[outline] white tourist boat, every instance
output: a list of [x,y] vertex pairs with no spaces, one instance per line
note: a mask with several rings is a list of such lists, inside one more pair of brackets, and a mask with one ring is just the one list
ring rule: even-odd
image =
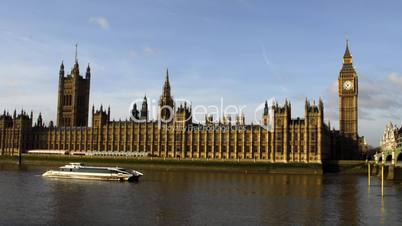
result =
[[80,179],[104,180],[123,181],[138,181],[139,177],[143,175],[142,173],[134,170],[128,170],[123,168],[117,167],[105,167],[85,166],[80,163],[71,163],[61,167],[57,170],[50,170],[44,173],[42,176],[47,177],[57,178]]

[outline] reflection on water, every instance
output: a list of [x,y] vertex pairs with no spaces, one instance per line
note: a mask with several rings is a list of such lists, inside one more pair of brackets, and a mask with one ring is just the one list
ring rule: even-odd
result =
[[180,225],[332,225],[398,225],[402,220],[400,212],[402,205],[402,190],[400,184],[387,184],[385,198],[381,200],[377,178],[372,178],[372,186],[368,190],[366,177],[355,175],[286,175],[264,174],[247,174],[235,172],[195,171],[167,171],[143,169],[145,176],[137,183],[126,183],[95,181],[50,179],[39,176],[47,168],[27,166],[20,167],[0,164],[0,223],[9,225],[22,224],[80,225],[93,224]]

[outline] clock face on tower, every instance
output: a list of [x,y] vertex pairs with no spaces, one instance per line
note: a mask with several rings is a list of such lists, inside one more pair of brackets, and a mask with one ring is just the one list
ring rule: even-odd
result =
[[346,80],[343,84],[343,89],[348,91],[353,89],[353,82],[349,80],[347,82]]

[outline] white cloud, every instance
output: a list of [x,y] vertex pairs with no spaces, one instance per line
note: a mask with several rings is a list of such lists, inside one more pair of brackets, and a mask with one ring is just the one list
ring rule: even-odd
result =
[[[378,145],[378,141],[383,131],[382,129],[388,121],[392,119],[399,127],[401,122],[402,108],[402,102],[398,101],[402,98],[402,92],[400,88],[402,87],[402,75],[398,73],[392,73],[387,77],[380,79],[372,79],[363,75],[359,75],[359,94],[358,98],[359,110],[359,117],[360,121],[359,128],[359,134],[367,137],[370,144],[374,145]],[[338,94],[337,83],[335,82],[329,86],[326,92],[325,105],[326,118],[331,119],[331,125],[335,125],[338,129],[338,122],[339,118],[338,113]]]
[[147,47],[145,47],[143,51],[146,56],[147,54],[147,56],[156,54],[158,51],[158,49],[149,47],[148,45]]
[[107,18],[103,17],[91,17],[88,22],[91,24],[97,25],[98,26],[102,29],[105,30],[109,29],[110,25],[110,24]]
[[159,53],[159,49],[147,46],[140,50],[130,50],[128,54],[130,58],[137,58],[143,56],[145,56],[146,57],[155,55]]
[[402,75],[400,75],[397,73],[391,73],[388,78],[389,81],[395,85],[402,87]]
[[329,89],[332,94],[338,94],[338,81],[335,82],[331,85]]

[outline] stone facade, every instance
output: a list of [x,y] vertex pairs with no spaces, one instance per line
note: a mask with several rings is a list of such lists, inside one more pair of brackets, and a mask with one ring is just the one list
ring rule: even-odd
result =
[[402,148],[402,127],[398,130],[397,143],[397,148]]
[[89,65],[86,70],[85,78],[80,75],[78,60],[76,59],[75,63],[71,71],[72,72],[65,77],[64,66],[63,62],[60,67],[59,76],[58,98],[57,117],[57,126],[62,127],[66,126],[70,127],[83,126],[88,126],[89,97],[90,91],[90,83],[91,73]]
[[[153,121],[149,120],[147,99],[145,96],[141,109],[137,109],[137,105],[133,106],[131,119],[124,121],[111,121],[110,107],[106,110],[101,105],[98,110],[92,109],[92,127],[87,127],[90,78],[90,69],[88,65],[85,78],[79,75],[79,67],[77,59],[70,74],[65,78],[64,73],[64,64],[60,66],[59,81],[59,91],[57,121],[57,127],[51,123],[47,126],[43,124],[41,114],[33,126],[33,115],[29,116],[24,112],[12,116],[5,111],[0,118],[0,149],[2,154],[14,154],[20,151],[37,150],[65,150],[69,152],[92,153],[109,152],[130,153],[134,152],[145,153],[150,156],[169,158],[251,159],[264,160],[275,162],[291,162],[320,163],[328,159],[350,158],[350,153],[343,153],[342,146],[347,139],[357,143],[357,78],[351,63],[351,56],[347,46],[344,58],[344,65],[339,78],[340,85],[347,81],[352,82],[352,87],[340,88],[340,131],[331,130],[329,125],[324,123],[324,105],[321,99],[316,104],[305,99],[304,118],[291,118],[291,103],[287,100],[282,106],[275,102],[270,110],[266,103],[261,118],[261,125],[245,124],[244,116],[239,116],[233,121],[227,116],[218,122],[214,122],[211,116],[206,116],[206,124],[192,123],[192,107],[185,104],[177,105],[172,97],[169,75],[167,71],[159,103],[159,112],[158,119]],[[175,111],[167,111],[168,107]]]
[[16,110],[12,116],[7,112],[4,111],[3,115],[0,116],[0,149],[2,155],[7,154],[13,154],[18,153],[19,150],[27,148],[32,144],[32,135],[33,135],[32,131],[33,113],[29,116],[26,112],[22,111],[17,115]]
[[339,108],[339,123],[340,131],[345,138],[341,148],[343,150],[349,150],[346,152],[352,153],[354,150],[359,149],[359,141],[360,139],[358,135],[358,78],[355,70],[353,65],[352,56],[349,49],[348,42],[346,48],[343,59],[343,63],[342,68],[339,74],[338,80]]
[[93,112],[93,127],[46,127],[38,123],[32,127],[32,118],[25,115],[19,115],[15,118],[8,115],[2,116],[0,127],[7,135],[1,138],[1,149],[4,154],[15,154],[19,149],[26,150],[36,149],[55,150],[63,150],[77,152],[149,152],[150,155],[160,157],[201,158],[232,159],[262,159],[277,162],[315,162],[320,163],[324,159],[329,157],[329,128],[323,122],[323,105],[321,100],[317,106],[306,102],[305,119],[291,119],[291,112],[290,103],[285,103],[282,107],[277,104],[273,107],[275,125],[274,130],[270,131],[259,125],[247,125],[215,123],[203,124],[192,124],[191,121],[183,122],[179,116],[186,113],[191,114],[191,107],[178,106],[174,119],[171,123],[161,124],[156,121],[152,121],[140,123],[132,121],[110,121],[110,111],[105,111],[102,106],[99,110]]
[[382,151],[388,150],[392,150],[397,148],[398,136],[398,128],[391,123],[393,122],[389,122],[386,126],[382,137],[380,141],[380,146]]

